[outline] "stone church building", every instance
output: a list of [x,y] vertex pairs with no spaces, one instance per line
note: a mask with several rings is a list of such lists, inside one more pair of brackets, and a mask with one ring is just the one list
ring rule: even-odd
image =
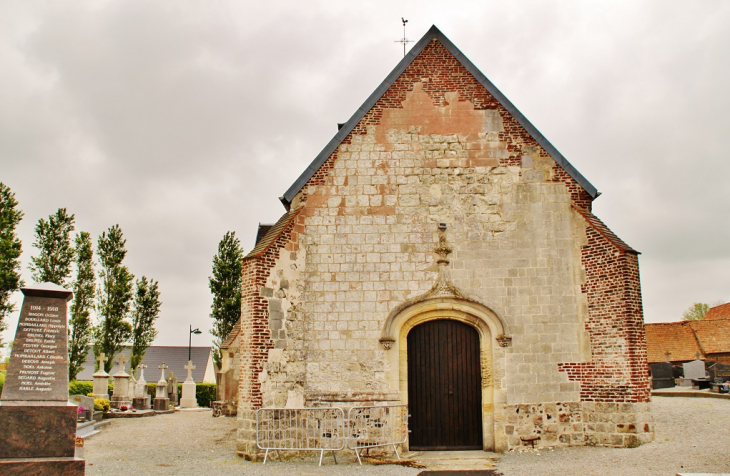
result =
[[632,447],[653,440],[653,425],[648,405],[650,394],[637,253],[590,212],[598,192],[514,106],[435,26],[431,28],[324,148],[281,199],[287,211],[243,260],[242,319],[239,327],[238,453],[251,458],[255,453],[255,410],[262,407],[354,406],[408,404],[411,449],[478,449],[504,451],[523,444],[522,438],[541,436],[538,445],[603,445]]

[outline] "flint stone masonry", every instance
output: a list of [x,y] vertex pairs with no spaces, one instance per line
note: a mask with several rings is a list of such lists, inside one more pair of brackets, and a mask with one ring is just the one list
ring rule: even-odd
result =
[[[590,212],[592,197],[553,158],[543,146],[465,68],[436,37],[426,45],[291,200],[290,209],[244,259],[240,337],[239,409],[239,454],[256,459],[255,410],[262,407],[341,406],[408,403],[405,339],[409,329],[428,319],[449,317],[476,326],[482,333],[481,364],[484,449],[503,451],[521,444],[519,437],[538,432],[543,436],[539,444],[635,446],[653,438],[647,404],[649,393],[637,254]],[[446,224],[445,236],[452,250],[443,277],[437,267],[440,223]]]

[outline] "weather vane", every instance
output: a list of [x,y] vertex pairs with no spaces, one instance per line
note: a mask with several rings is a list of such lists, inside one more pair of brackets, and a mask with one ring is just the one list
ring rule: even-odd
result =
[[406,54],[406,47],[407,43],[413,42],[412,40],[408,40],[406,36],[406,23],[409,21],[402,17],[402,21],[404,33],[403,34],[403,38],[399,40],[394,41],[403,44],[404,58]]

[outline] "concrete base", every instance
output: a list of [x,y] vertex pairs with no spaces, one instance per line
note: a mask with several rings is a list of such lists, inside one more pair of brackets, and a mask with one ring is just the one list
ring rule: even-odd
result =
[[182,389],[182,397],[180,401],[180,408],[194,408],[198,407],[196,396],[196,385],[194,381],[190,381],[186,380],[183,384]]
[[121,406],[132,407],[132,401],[126,396],[119,396],[121,397],[112,396],[110,403],[111,408],[117,409],[121,409]]
[[170,409],[169,406],[169,399],[165,398],[155,398],[153,402],[153,408],[156,412],[167,411]]
[[134,397],[132,405],[136,410],[146,410],[150,409],[149,400],[147,397]]

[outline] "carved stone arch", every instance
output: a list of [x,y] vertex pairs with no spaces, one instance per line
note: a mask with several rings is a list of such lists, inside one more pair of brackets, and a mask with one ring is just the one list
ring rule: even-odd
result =
[[[387,350],[396,340],[403,325],[416,316],[435,315],[439,312],[452,312],[452,319],[462,313],[465,317],[461,320],[469,323],[478,329],[485,325],[488,329],[490,334],[498,341],[500,346],[504,346],[504,342],[510,340],[506,336],[505,327],[501,320],[490,308],[468,298],[454,296],[452,297],[425,297],[420,300],[415,300],[407,302],[393,310],[385,321],[380,341]],[[466,317],[473,316],[476,320]]]
[[393,389],[397,388],[403,404],[408,404],[408,358],[407,337],[411,329],[420,324],[433,320],[456,320],[474,327],[479,335],[482,396],[482,422],[484,450],[495,450],[494,395],[494,350],[497,345],[504,347],[509,345],[510,338],[505,336],[506,329],[501,320],[490,308],[466,297],[452,286],[448,295],[435,296],[430,292],[425,295],[406,302],[394,309],[385,321],[380,340],[386,349],[394,349],[386,354],[390,369],[394,371],[391,375]]

